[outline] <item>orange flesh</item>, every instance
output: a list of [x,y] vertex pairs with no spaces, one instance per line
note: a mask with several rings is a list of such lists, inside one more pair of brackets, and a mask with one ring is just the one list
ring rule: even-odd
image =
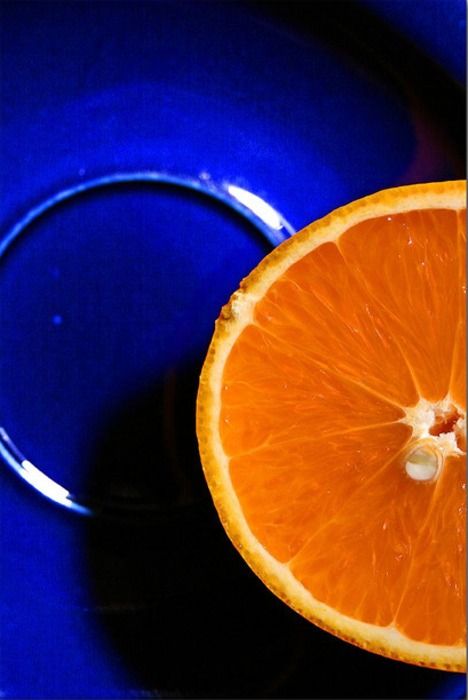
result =
[[[293,573],[317,599],[354,618],[382,626],[393,625],[412,639],[437,644],[465,644],[465,478],[464,455],[448,456],[437,479],[425,483],[410,478],[405,471],[405,456],[412,441],[412,428],[401,421],[407,407],[416,405],[421,397],[433,403],[450,397],[455,412],[439,418],[433,434],[441,434],[444,419],[450,428],[465,409],[465,213],[446,210],[425,210],[369,220],[347,230],[336,243],[324,243],[293,265],[271,287],[255,309],[254,321],[239,335],[224,368],[220,431],[225,451],[229,455],[231,479],[252,533],[275,558],[288,565]],[[458,434],[458,446],[464,450],[464,436]]]

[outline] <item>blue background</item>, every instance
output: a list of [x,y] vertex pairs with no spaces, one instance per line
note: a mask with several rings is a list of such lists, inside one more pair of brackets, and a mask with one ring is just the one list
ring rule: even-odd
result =
[[[464,678],[389,661],[352,647],[306,623],[264,589],[230,545],[219,523],[201,474],[194,434],[194,405],[198,374],[218,311],[240,280],[271,247],[253,226],[223,206],[179,189],[121,185],[83,195],[54,209],[29,227],[0,263],[0,421],[30,459],[73,490],[119,500],[128,508],[125,514],[93,520],[77,517],[40,498],[2,464],[0,489],[0,695],[7,698],[156,697],[463,697]],[[229,182],[262,196],[298,229],[337,206],[381,188],[408,183],[464,177],[465,119],[464,71],[465,6],[457,0],[406,2],[247,3],[233,2],[3,2],[1,10],[1,231],[3,236],[32,207],[65,187],[110,173],[152,170],[195,176],[205,172],[215,183]]]

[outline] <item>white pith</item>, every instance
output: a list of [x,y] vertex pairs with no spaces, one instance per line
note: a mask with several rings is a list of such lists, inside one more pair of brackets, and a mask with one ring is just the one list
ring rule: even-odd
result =
[[[412,438],[405,456],[405,470],[409,477],[418,481],[429,481],[439,476],[447,458],[453,455],[462,455],[466,453],[458,446],[458,437],[465,432],[466,419],[462,410],[454,406],[452,401],[448,395],[443,401],[433,402],[421,398],[415,406],[405,408],[406,416],[399,421],[412,427]],[[449,415],[455,407],[459,416],[453,430],[436,435],[432,435],[430,431],[436,424],[438,416]]]

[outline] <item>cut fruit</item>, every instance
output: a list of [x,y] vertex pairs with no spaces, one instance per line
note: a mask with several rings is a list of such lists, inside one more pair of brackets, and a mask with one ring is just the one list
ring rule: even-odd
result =
[[301,231],[268,255],[244,281],[221,312],[201,375],[197,407],[197,431],[203,468],[218,514],[231,540],[254,571],[274,593],[309,620],[344,639],[378,654],[424,666],[461,672],[466,666],[465,563],[465,294],[466,186],[462,181],[408,186],[384,191],[347,205]]

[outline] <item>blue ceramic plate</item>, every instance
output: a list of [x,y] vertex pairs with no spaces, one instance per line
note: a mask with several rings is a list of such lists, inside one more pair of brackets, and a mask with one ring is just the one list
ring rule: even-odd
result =
[[269,593],[234,552],[217,519],[201,473],[195,437],[194,410],[198,375],[219,309],[244,276],[282,239],[337,206],[386,186],[463,177],[464,97],[459,82],[374,13],[356,3],[3,2],[0,254],[0,436],[1,468],[0,691],[5,698],[217,697],[462,697],[463,678],[392,662],[352,647],[306,623]]

